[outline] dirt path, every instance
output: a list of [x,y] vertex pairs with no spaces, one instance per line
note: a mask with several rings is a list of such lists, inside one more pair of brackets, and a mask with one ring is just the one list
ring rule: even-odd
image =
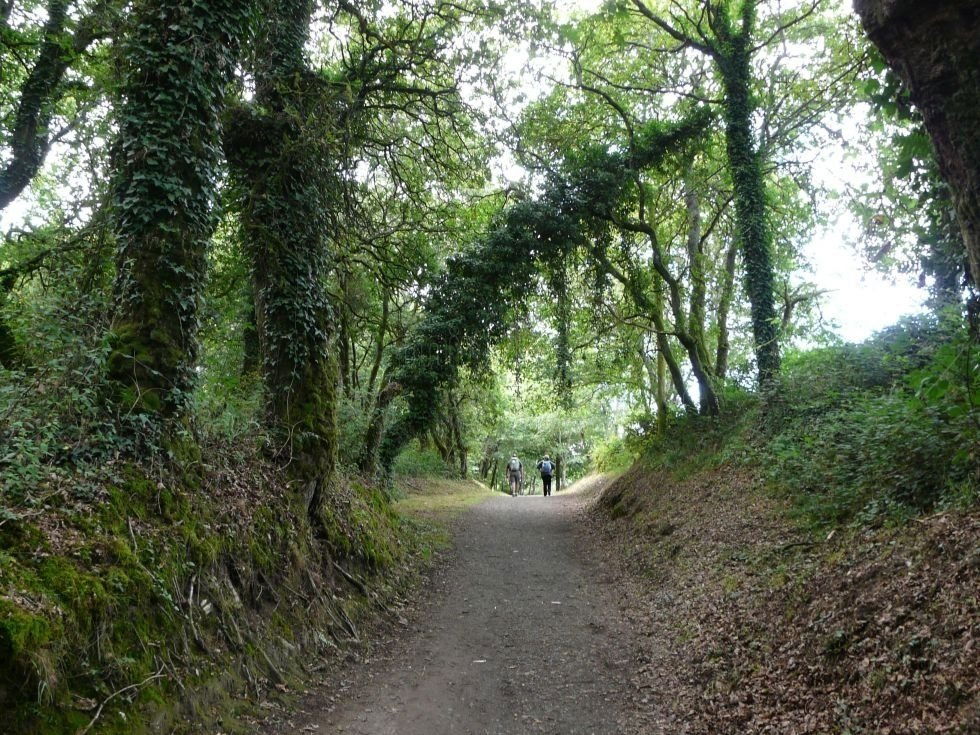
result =
[[432,599],[424,602],[414,631],[376,660],[358,670],[329,711],[312,712],[302,721],[294,721],[295,732],[346,733],[361,735],[409,735],[546,733],[607,735],[625,731],[623,694],[632,666],[631,640],[612,580],[592,561],[580,520],[587,492],[578,491],[553,496],[516,498],[497,496],[469,510],[458,528],[453,556]]

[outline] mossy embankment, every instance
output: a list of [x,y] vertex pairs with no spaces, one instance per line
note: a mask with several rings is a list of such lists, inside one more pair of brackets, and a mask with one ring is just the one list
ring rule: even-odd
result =
[[863,345],[835,348],[789,362],[780,394],[764,402],[750,396],[730,396],[724,418],[679,420],[664,437],[648,440],[644,454],[597,502],[597,530],[634,585],[637,599],[634,613],[647,651],[634,683],[651,732],[711,733],[972,733],[980,731],[980,664],[975,645],[980,633],[980,511],[977,504],[977,444],[962,444],[970,430],[971,375],[955,372],[957,355],[904,327]]
[[379,490],[356,480],[341,481],[332,491],[323,530],[312,532],[303,503],[279,470],[252,458],[228,458],[181,473],[124,464],[107,468],[98,481],[84,480],[84,494],[63,473],[45,487],[44,503],[0,517],[0,708],[4,713],[3,732],[45,735],[91,733],[251,732],[257,705],[301,685],[310,672],[360,642],[363,628],[397,616],[396,607],[447,534],[441,524],[402,515]]

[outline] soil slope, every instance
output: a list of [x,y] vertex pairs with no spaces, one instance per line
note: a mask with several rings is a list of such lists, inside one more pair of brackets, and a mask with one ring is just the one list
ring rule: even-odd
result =
[[977,510],[941,513],[894,527],[842,529],[814,536],[795,530],[784,509],[758,485],[749,471],[725,465],[681,476],[637,466],[609,487],[598,506],[605,511],[593,518],[594,546],[603,549],[636,600],[633,608],[642,664],[633,676],[632,687],[652,694],[636,715],[648,735],[919,735],[980,733],[980,598],[980,514]]

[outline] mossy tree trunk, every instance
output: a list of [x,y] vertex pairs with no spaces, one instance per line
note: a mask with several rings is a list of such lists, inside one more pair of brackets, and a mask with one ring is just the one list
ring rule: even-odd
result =
[[114,153],[113,208],[117,253],[117,271],[107,373],[121,409],[170,419],[180,415],[193,385],[200,303],[205,277],[205,254],[216,224],[215,208],[220,152],[221,118],[226,89],[249,25],[251,3],[234,0],[160,2],[144,0],[135,4],[123,50],[125,68],[121,86],[120,128]]
[[696,23],[683,12],[671,20],[688,26],[676,25],[655,11],[643,0],[632,0],[632,4],[639,13],[686,48],[694,49],[711,58],[720,75],[723,91],[722,105],[725,127],[728,167],[733,181],[737,237],[743,254],[746,288],[750,303],[756,357],[760,384],[764,389],[778,377],[780,366],[777,316],[775,307],[772,253],[772,231],[767,214],[767,201],[762,154],[753,134],[752,119],[756,108],[752,87],[753,36],[755,29],[758,0],[705,0],[703,20]]
[[755,20],[755,0],[744,0],[739,26],[736,30],[728,15],[728,5],[719,3],[718,43],[714,56],[721,75],[724,92],[724,114],[728,163],[733,183],[737,236],[743,255],[746,289],[749,298],[757,364],[760,386],[767,387],[778,377],[780,366],[777,315],[775,305],[772,254],[772,232],[767,213],[767,199],[762,157],[753,133],[752,118],[756,108],[752,92],[751,46]]
[[905,83],[931,137],[941,173],[950,185],[973,281],[980,285],[980,4],[973,0],[854,0],[854,5],[870,38]]
[[386,423],[388,410],[393,400],[399,395],[401,388],[397,383],[385,381],[385,386],[377,395],[362,445],[361,452],[358,461],[358,467],[362,474],[369,476],[377,472],[379,453]]
[[335,180],[325,127],[336,121],[328,105],[324,86],[308,68],[304,52],[314,5],[312,0],[262,0],[263,21],[254,55],[255,105],[232,111],[225,146],[241,195],[244,246],[250,261],[256,321],[266,391],[268,421],[281,440],[292,477],[302,484],[311,517],[317,519],[336,468],[337,361],[334,352],[335,322],[325,286],[330,267],[331,200],[328,192]]

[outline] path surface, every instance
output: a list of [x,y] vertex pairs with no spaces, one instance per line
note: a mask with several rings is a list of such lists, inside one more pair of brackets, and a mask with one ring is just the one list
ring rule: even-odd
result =
[[459,524],[453,558],[433,599],[425,603],[415,630],[383,657],[359,671],[331,712],[314,714],[294,732],[345,733],[356,735],[443,735],[551,733],[566,735],[611,735],[625,731],[623,694],[632,666],[631,638],[612,581],[590,556],[588,538],[581,529],[583,494],[571,492],[546,498],[497,496],[469,510]]

